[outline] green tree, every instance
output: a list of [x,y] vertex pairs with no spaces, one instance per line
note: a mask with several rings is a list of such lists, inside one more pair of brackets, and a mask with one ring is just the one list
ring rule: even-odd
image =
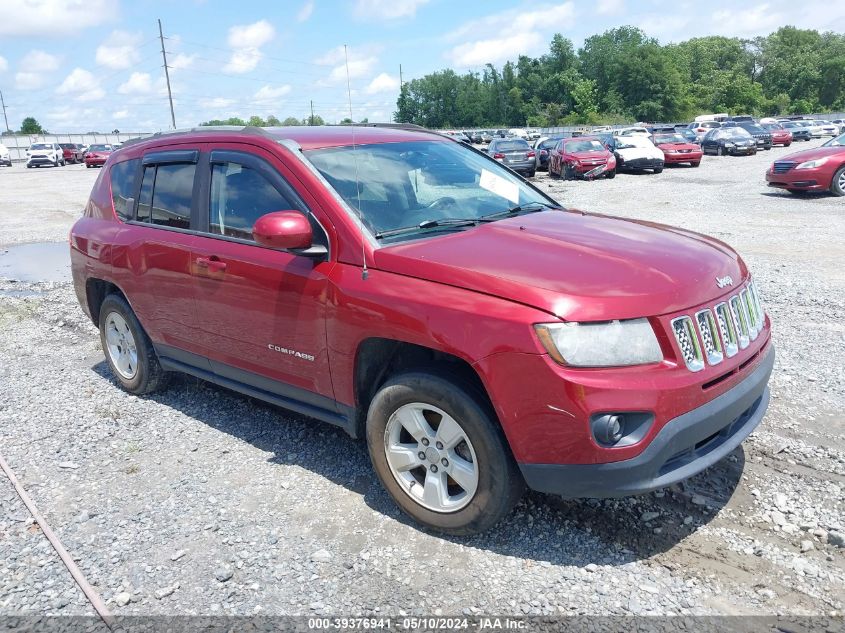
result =
[[20,132],[24,134],[42,134],[46,133],[42,127],[34,117],[26,117],[22,122]]
[[264,120],[260,116],[254,115],[249,118],[247,125],[255,127],[264,127],[266,124]]
[[277,117],[273,115],[269,115],[266,121],[266,127],[277,127],[282,125],[282,123]]
[[290,116],[284,119],[281,123],[282,126],[298,126],[302,124],[298,118]]

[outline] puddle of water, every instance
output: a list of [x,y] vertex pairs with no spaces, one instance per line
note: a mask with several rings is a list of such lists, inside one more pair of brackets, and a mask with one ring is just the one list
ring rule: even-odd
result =
[[0,249],[0,278],[9,279],[28,283],[41,282],[62,282],[71,280],[69,245],[65,242],[47,242],[16,245]]

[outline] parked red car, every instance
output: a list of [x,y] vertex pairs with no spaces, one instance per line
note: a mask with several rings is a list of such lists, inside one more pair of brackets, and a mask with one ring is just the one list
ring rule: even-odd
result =
[[610,497],[647,492],[688,478],[732,452],[761,421],[769,400],[768,381],[774,357],[770,326],[745,263],[726,243],[684,230],[562,209],[552,198],[493,159],[449,138],[416,130],[364,127],[352,127],[307,127],[202,131],[159,135],[126,145],[111,155],[69,237],[74,286],[81,307],[99,327],[104,356],[117,381],[130,393],[144,394],[165,386],[169,372],[183,372],[339,426],[366,441],[376,474],[400,507],[417,521],[447,533],[466,534],[488,529],[511,509],[526,487],[569,497]]
[[112,152],[113,150],[111,145],[105,144],[93,144],[89,146],[88,151],[85,155],[84,160],[86,168],[97,167],[102,167]]
[[675,133],[657,133],[652,136],[652,141],[664,153],[664,164],[689,164],[693,167],[699,167],[703,154],[701,147],[696,144],[688,142],[681,134]]
[[83,153],[79,145],[71,143],[59,143],[66,163],[73,163],[75,164],[83,161]]
[[793,133],[778,123],[767,123],[762,125],[771,135],[772,139],[771,142],[772,146],[777,145],[781,145],[788,148],[793,142]]
[[782,188],[793,193],[808,191],[828,191],[837,196],[845,196],[845,134],[830,140],[818,148],[806,150],[788,155],[774,162],[766,173],[766,179],[770,187]]
[[596,137],[582,136],[573,138],[562,139],[550,152],[548,170],[551,177],[579,178],[595,170],[600,171],[603,176],[610,179],[616,176],[616,159],[613,153]]

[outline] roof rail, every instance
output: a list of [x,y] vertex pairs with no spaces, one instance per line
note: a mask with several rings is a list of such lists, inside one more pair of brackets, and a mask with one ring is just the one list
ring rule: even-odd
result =
[[368,123],[354,124],[359,127],[374,127],[398,129],[413,131],[423,131],[432,132],[432,130],[415,124],[407,123]]
[[122,148],[152,139],[161,138],[165,138],[190,133],[223,133],[240,132],[265,136],[270,136],[263,128],[252,126],[196,126],[196,127],[156,132],[147,136],[130,139],[122,143]]

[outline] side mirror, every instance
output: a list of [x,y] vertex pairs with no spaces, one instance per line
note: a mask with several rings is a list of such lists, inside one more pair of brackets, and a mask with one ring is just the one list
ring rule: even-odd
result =
[[260,217],[255,223],[253,230],[253,236],[258,245],[279,249],[291,250],[298,249],[309,249],[312,245],[313,235],[311,225],[306,216],[297,211],[288,210],[268,213]]

